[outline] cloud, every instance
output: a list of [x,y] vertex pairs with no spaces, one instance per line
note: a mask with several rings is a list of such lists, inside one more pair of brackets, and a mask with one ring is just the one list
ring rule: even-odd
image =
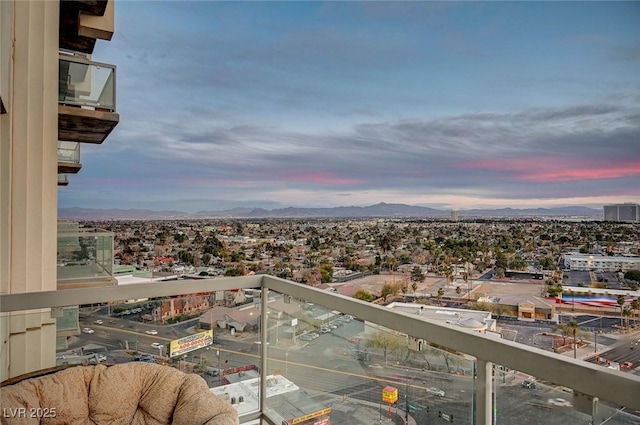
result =
[[[83,169],[59,195],[61,205],[84,202],[118,202],[164,204],[206,209],[207,202],[222,202],[326,205],[389,202],[469,204],[559,202],[639,196],[640,128],[640,85],[635,68],[636,47],[628,41],[639,32],[628,18],[621,25],[615,18],[628,15],[629,5],[505,3],[478,4],[389,2],[301,2],[297,3],[193,2],[186,8],[181,2],[124,2],[116,9],[118,25],[111,43],[98,43],[94,59],[117,64],[119,125],[103,145],[82,147]],[[590,16],[603,19],[597,29],[588,24]],[[625,60],[603,61],[615,54]]]

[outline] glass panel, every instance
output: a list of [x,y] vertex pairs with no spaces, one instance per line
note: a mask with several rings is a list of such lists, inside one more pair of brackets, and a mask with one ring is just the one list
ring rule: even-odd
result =
[[409,419],[414,423],[433,423],[444,420],[469,423],[472,412],[473,384],[473,360],[462,353],[457,353],[410,338],[406,333],[346,315],[329,307],[302,301],[278,294],[272,294],[268,304],[269,323],[267,329],[269,341],[268,374],[277,377],[271,392],[267,389],[266,414],[274,423],[331,424],[385,423],[389,422],[402,423]]
[[57,279],[59,287],[66,285],[91,285],[95,286],[108,285],[115,285],[116,281],[112,278],[113,268],[113,233],[98,229],[80,227],[78,223],[65,221],[60,221],[58,225],[57,254],[58,263],[57,272]]
[[[425,424],[440,423],[474,423],[475,395],[483,387],[474,379],[476,369],[473,358],[410,337],[411,331],[386,327],[343,314],[330,301],[324,306],[270,291],[265,326],[261,326],[261,290],[221,290],[215,278],[204,285],[189,279],[176,282],[181,291],[190,286],[191,293],[159,298],[155,287],[168,288],[167,284],[146,284],[143,298],[125,301],[122,287],[107,288],[109,300],[96,304],[47,309],[27,315],[15,313],[0,318],[2,328],[12,330],[7,347],[13,370],[34,370],[58,364],[146,361],[159,363],[201,376],[213,392],[228,400],[243,415],[255,413],[259,407],[262,329],[266,332],[268,359],[265,372],[267,393],[264,412],[273,423],[350,424],[399,423]],[[495,423],[544,424],[590,423],[640,424],[638,413],[601,399],[595,417],[578,411],[570,389],[496,365],[493,372],[493,404],[489,407]],[[70,297],[81,297],[84,291],[70,291]],[[579,372],[572,378],[577,384],[583,375]],[[21,333],[31,335],[26,346]],[[74,223],[60,223],[73,231]],[[538,359],[543,364],[551,360],[545,356]],[[623,372],[615,372],[624,381]],[[496,354],[501,349],[496,341]],[[230,279],[221,279],[228,285]]]
[[[11,367],[22,367],[21,373],[57,366],[81,364],[144,362],[160,364],[200,376],[212,392],[227,400],[242,414],[257,412],[259,407],[257,387],[260,359],[256,344],[258,311],[249,303],[249,312],[239,297],[230,295],[243,291],[217,291],[158,298],[152,297],[126,301],[116,299],[95,304],[45,309],[38,313],[15,312],[0,318],[2,328],[10,326],[13,332],[6,351],[12,356]],[[21,329],[31,334],[29,346],[25,345],[21,333]],[[117,297],[118,287],[109,292]],[[23,366],[16,358],[26,362]]]
[[70,58],[60,58],[59,60],[59,102],[63,104],[83,106],[104,109],[110,111],[115,111],[115,66],[81,61],[75,61]]
[[572,389],[556,385],[551,382],[540,380],[535,377],[515,371],[502,369],[498,366],[494,368],[495,408],[494,415],[496,423],[516,423],[524,425],[549,424],[604,424],[640,424],[640,415],[627,412],[619,406],[605,400],[599,400],[595,415],[580,412],[575,409]]
[[80,143],[76,142],[62,141],[58,141],[58,162],[80,163]]

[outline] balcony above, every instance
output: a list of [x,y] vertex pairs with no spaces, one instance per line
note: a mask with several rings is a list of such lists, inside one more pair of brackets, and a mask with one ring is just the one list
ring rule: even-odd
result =
[[96,39],[101,39],[110,40],[114,31],[114,1],[102,0],[66,0],[60,2],[60,23],[59,44],[60,48],[91,54],[95,46]]
[[115,85],[116,67],[112,65],[93,62],[79,56],[61,55],[59,61],[58,134],[58,139],[67,141],[85,143],[102,143],[119,122],[119,116],[116,112],[116,90]]
[[90,287],[111,286],[118,283],[113,276],[113,233],[100,229],[79,227],[77,223],[60,221],[58,225],[57,252],[57,289],[85,288]]
[[65,174],[58,174],[57,185],[60,186],[67,186],[69,183],[68,176]]
[[58,173],[63,174],[74,174],[79,172],[82,167],[80,160],[80,144],[76,142],[58,141]]

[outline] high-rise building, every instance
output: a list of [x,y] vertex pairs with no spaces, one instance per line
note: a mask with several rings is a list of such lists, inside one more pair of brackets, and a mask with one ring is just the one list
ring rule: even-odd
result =
[[604,208],[604,221],[627,222],[636,223],[640,222],[640,204],[628,203],[623,204],[605,205]]
[[[93,63],[91,57],[97,39],[110,40],[114,30],[114,0],[87,1],[83,0],[42,1],[2,0],[0,6],[0,294],[7,294],[57,290],[57,193],[59,184],[69,184],[67,174],[80,171],[80,143],[102,143],[117,124],[120,118],[115,110],[115,65]],[[27,372],[55,365],[56,317],[49,308],[28,314],[8,314],[0,317],[0,331],[3,343],[0,359],[0,380]]]

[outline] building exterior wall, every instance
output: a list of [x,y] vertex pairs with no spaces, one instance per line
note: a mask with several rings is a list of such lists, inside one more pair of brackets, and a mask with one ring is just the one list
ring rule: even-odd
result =
[[640,204],[626,203],[628,204],[604,205],[604,221],[630,222],[634,222],[636,223],[640,222]]
[[570,270],[583,271],[595,271],[606,272],[627,271],[633,269],[640,269],[640,257],[604,256],[596,255],[574,254],[567,254],[564,256],[565,262],[565,267]]
[[[0,118],[1,156],[0,229],[0,289],[3,294],[49,290],[56,290],[57,150],[58,30],[59,20],[59,3],[54,1],[14,1],[0,1],[1,26],[0,53],[2,101],[7,113]],[[55,322],[48,308],[26,314],[11,314],[0,319],[0,326],[4,344],[0,375],[1,380],[34,370],[55,366]]]

